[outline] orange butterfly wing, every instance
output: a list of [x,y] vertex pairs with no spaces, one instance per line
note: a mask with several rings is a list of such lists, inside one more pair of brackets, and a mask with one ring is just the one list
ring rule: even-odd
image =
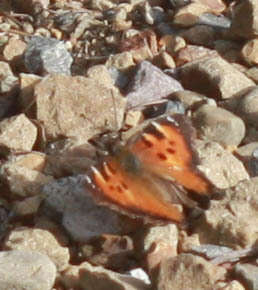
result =
[[130,148],[131,152],[135,154],[146,168],[148,170],[163,178],[174,181],[179,184],[183,185],[186,189],[191,190],[199,194],[204,195],[209,194],[210,188],[210,183],[199,173],[194,168],[195,158],[193,150],[190,147],[191,139],[190,141],[191,128],[190,124],[185,121],[182,116],[177,116],[177,121],[169,117],[152,122],[150,127],[146,128],[143,134],[140,135],[137,140],[132,143],[129,148]]
[[122,167],[120,161],[116,160],[116,158],[110,158],[102,164],[102,168],[98,169],[94,167],[92,180],[99,190],[101,200],[108,203],[116,206],[123,211],[131,213],[137,216],[149,216],[157,219],[178,222],[183,222],[183,215],[176,206],[162,199],[160,192],[160,188],[156,184],[139,172],[129,172]]

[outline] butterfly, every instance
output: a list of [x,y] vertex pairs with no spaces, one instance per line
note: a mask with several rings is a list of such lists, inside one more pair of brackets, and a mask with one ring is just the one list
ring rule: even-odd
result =
[[103,141],[108,148],[108,154],[101,158],[96,166],[92,166],[87,177],[88,185],[90,185],[90,189],[98,203],[107,205],[113,209],[133,217],[141,217],[148,222],[157,221],[161,221],[179,223],[183,222],[185,218],[184,214],[176,204],[179,200],[184,204],[195,205],[190,196],[189,192],[197,196],[209,196],[211,192],[211,183],[197,170],[196,165],[198,161],[197,155],[192,146],[194,131],[189,119],[180,114],[174,114],[176,115],[159,117],[153,120],[139,133],[135,134],[124,144],[114,144],[113,141]]

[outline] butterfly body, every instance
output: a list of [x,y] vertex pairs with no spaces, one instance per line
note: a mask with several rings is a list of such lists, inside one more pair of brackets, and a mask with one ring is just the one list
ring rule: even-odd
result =
[[[194,167],[196,160],[196,155],[190,145],[193,131],[189,121],[179,114],[172,117],[168,116],[154,120],[139,134],[132,136],[125,145],[115,144],[110,146],[110,155],[104,156],[97,167],[92,167],[89,177],[89,183],[94,192],[93,194],[99,202],[108,205],[112,208],[136,217],[146,217],[148,219],[177,222],[183,222],[184,216],[177,205],[173,204],[173,201],[178,201],[178,197],[182,194],[187,195],[185,190],[190,190],[200,195],[205,195],[209,194],[210,184]],[[189,200],[186,196],[185,200]]]

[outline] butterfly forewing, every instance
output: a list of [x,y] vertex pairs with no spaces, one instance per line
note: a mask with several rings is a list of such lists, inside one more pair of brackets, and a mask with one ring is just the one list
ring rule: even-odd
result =
[[98,194],[102,195],[101,199],[106,202],[118,206],[122,211],[131,213],[137,216],[149,216],[161,220],[165,220],[175,222],[182,222],[183,218],[183,215],[175,205],[164,200],[163,199],[159,189],[150,179],[147,179],[137,172],[137,174],[129,173],[127,172],[115,158],[111,158],[99,169],[93,167],[93,181],[99,190]]

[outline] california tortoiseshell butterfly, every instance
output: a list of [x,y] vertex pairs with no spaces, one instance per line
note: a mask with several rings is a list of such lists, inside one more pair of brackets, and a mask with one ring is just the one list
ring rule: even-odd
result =
[[191,145],[192,143],[193,129],[190,122],[184,115],[177,114],[170,116],[160,117],[150,122],[148,126],[144,128],[142,132],[131,137],[126,144],[113,144],[109,142],[109,155],[103,157],[97,166],[92,167],[87,179],[94,196],[99,203],[108,205],[112,208],[135,217],[147,217],[148,222],[154,220],[181,223],[184,219],[184,214],[174,202],[179,200],[186,205],[191,202],[188,193],[190,192],[200,196],[208,196],[211,192],[211,183],[197,170],[196,165],[198,160],[196,154]]

